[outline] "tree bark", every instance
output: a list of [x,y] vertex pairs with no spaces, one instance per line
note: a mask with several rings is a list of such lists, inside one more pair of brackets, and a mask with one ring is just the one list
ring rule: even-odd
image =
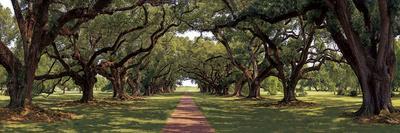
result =
[[247,97],[245,98],[260,98],[260,82],[257,80],[253,81],[250,81],[249,86],[249,93]]
[[134,78],[136,79],[130,80],[128,78],[128,84],[131,88],[132,89],[131,96],[134,97],[140,96],[140,87],[141,89],[140,84],[140,78],[138,74],[138,77]]
[[[355,115],[360,116],[364,116],[379,115],[382,111],[386,111],[391,113],[396,111],[392,104],[391,99],[391,92],[390,79],[388,73],[378,73],[377,74],[376,69],[372,70],[370,70],[374,68],[370,67],[366,70],[358,70],[360,71],[364,71],[357,76],[361,85],[362,92],[363,96],[363,102],[360,108],[355,114]],[[395,66],[390,66],[393,67]]]
[[87,103],[94,100],[93,91],[94,85],[97,81],[96,76],[97,74],[96,69],[94,69],[95,66],[94,65],[91,67],[88,66],[84,67],[84,75],[81,76],[79,75],[72,76],[73,81],[74,79],[75,84],[79,85],[83,93],[83,94],[79,102],[83,103]]
[[1,41],[0,42],[0,63],[6,70],[8,74],[7,89],[10,99],[8,106],[10,108],[24,108],[27,103],[30,103],[26,99],[26,98],[28,94],[28,88],[26,85],[26,74],[24,69],[25,69],[19,60],[5,44]]
[[144,96],[150,96],[151,92],[151,87],[150,86],[146,88],[145,87],[145,91],[143,95]]
[[83,84],[78,85],[82,88],[82,90],[83,94],[80,100],[78,101],[81,103],[87,103],[94,100],[93,91],[94,83],[87,82]]
[[[393,106],[391,100],[391,96],[390,96],[392,88],[390,84],[394,78],[395,58],[393,42],[393,37],[390,16],[389,4],[387,0],[378,0],[380,20],[379,30],[370,30],[371,26],[372,26],[368,10],[360,10],[357,8],[364,16],[368,16],[364,20],[366,29],[369,34],[379,36],[372,36],[368,39],[373,43],[369,44],[364,44],[356,29],[352,27],[350,11],[348,5],[349,5],[348,1],[340,1],[333,3],[327,2],[327,4],[331,10],[333,10],[340,25],[331,22],[334,20],[328,20],[328,29],[332,37],[337,44],[343,55],[355,73],[359,81],[363,95],[363,102],[359,110],[354,114],[358,116],[368,116],[379,115],[381,111],[394,112],[396,111]],[[365,6],[363,2],[357,4],[357,6]],[[337,31],[338,27],[343,31]]]
[[297,84],[297,82],[287,82],[289,83],[285,83],[284,86],[284,96],[282,100],[281,99],[280,103],[289,103],[295,101],[297,101],[296,97],[295,90],[296,87],[295,87]]
[[125,90],[124,92],[125,79],[126,71],[124,71],[122,67],[119,67],[115,68],[111,68],[111,79],[114,79],[112,80],[111,81],[114,92],[115,93],[114,98],[116,98],[120,100],[125,100],[130,99],[130,96],[126,94]]
[[242,90],[243,86],[246,82],[245,83],[246,79],[245,81],[246,78],[245,77],[241,77],[238,81],[235,82],[235,89],[233,94],[231,95],[234,96],[239,97],[243,97],[244,95],[242,94]]
[[24,84],[23,80],[25,75],[24,75],[23,71],[18,70],[20,69],[21,68],[16,68],[17,70],[12,72],[13,73],[8,73],[9,80],[8,81],[7,86],[9,93],[10,99],[9,103],[7,107],[12,108],[24,108],[26,104],[26,95],[28,94],[26,89],[27,89],[24,85]]

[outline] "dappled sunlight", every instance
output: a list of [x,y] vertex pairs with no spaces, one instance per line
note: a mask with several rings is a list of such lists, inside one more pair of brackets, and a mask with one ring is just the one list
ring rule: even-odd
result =
[[[76,113],[77,115],[74,120],[61,121],[50,123],[46,123],[16,122],[12,123],[8,122],[1,124],[0,132],[7,132],[11,131],[16,132],[39,132],[43,131],[66,132],[97,132],[101,131],[108,132],[112,132],[116,131],[121,132],[160,132],[170,114],[175,108],[180,98],[180,94],[173,94],[159,95],[137,101],[110,101],[104,102],[100,99],[111,97],[112,93],[103,93],[99,94],[95,94],[96,99],[100,100],[95,104],[67,104],[67,106],[59,104],[75,100],[80,96],[75,94],[53,95],[47,98],[36,97],[34,102],[46,108],[55,109]],[[0,96],[0,104],[5,106],[8,101],[4,96]]]
[[179,93],[188,92],[198,92],[201,90],[197,87],[189,86],[180,86],[182,87],[177,87],[175,91],[175,92]]
[[[353,118],[342,115],[345,113],[356,111],[359,107],[361,103],[361,97],[356,97],[336,96],[331,93],[310,92],[308,96],[304,97],[299,97],[298,99],[303,101],[316,103],[316,106],[302,108],[296,107],[279,108],[278,109],[260,106],[253,106],[265,102],[276,102],[280,100],[281,95],[269,96],[262,96],[266,99],[258,100],[243,100],[235,101],[239,98],[232,98],[210,96],[201,94],[194,94],[196,104],[198,104],[209,121],[218,132],[263,132],[267,131],[286,132],[368,132],[394,131],[400,126],[395,126],[380,124],[375,124],[365,125],[354,122]],[[399,98],[393,98],[393,104],[399,103]]]

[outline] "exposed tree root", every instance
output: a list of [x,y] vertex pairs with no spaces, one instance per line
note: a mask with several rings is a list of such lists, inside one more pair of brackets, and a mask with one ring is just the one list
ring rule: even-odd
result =
[[121,95],[116,95],[118,96],[114,98],[115,100],[126,101],[134,98],[130,96],[125,94],[119,94]]
[[317,105],[316,103],[300,101],[301,100],[294,100],[296,101],[284,102],[282,101],[270,103],[264,103],[260,105],[262,106],[276,108],[286,108],[290,107],[303,108],[312,107]]
[[12,121],[13,122],[23,122],[27,121],[34,122],[53,122],[65,120],[74,119],[76,115],[72,113],[64,112],[56,110],[49,110],[38,107],[40,106],[31,105],[31,106],[23,108],[17,109],[4,108],[0,108],[0,123]]
[[246,97],[241,97],[243,98],[235,99],[235,101],[249,101],[253,100],[254,101],[266,99],[262,97],[250,97],[252,98]]
[[400,113],[398,112],[391,113],[386,111],[380,111],[382,112],[378,115],[370,116],[358,116],[354,113],[345,113],[344,115],[349,117],[353,117],[355,121],[356,122],[362,124],[366,124],[381,123],[385,124],[400,125]]
[[142,97],[136,96],[124,95],[124,96],[113,98],[109,100],[124,101],[131,101],[144,100],[144,98]]

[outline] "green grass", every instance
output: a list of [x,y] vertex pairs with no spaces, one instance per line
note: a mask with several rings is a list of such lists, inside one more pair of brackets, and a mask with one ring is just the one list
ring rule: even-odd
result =
[[176,87],[178,88],[174,91],[177,92],[185,92],[196,93],[200,91],[199,88],[190,86],[183,86],[179,87]]
[[[304,108],[297,108],[293,107],[277,109],[269,107],[259,106],[260,104],[279,101],[282,95],[270,96],[262,96],[266,99],[256,101],[250,100],[241,100],[231,97],[219,97],[196,93],[200,90],[194,87],[178,87],[175,94],[158,95],[146,98],[144,101],[128,101],[113,105],[89,106],[84,105],[66,106],[60,106],[59,102],[75,100],[80,99],[80,94],[52,95],[48,98],[38,97],[34,99],[35,103],[45,108],[58,109],[69,112],[73,112],[79,115],[77,119],[52,123],[36,123],[32,122],[16,123],[9,122],[0,126],[0,132],[31,132],[35,131],[40,132],[44,131],[49,132],[151,132],[160,132],[170,114],[175,108],[183,92],[192,92],[196,102],[203,112],[212,126],[219,132],[249,133],[258,132],[337,132],[397,132],[400,126],[381,124],[361,124],[355,123],[351,118],[341,115],[345,112],[349,112],[356,111],[361,103],[361,97],[336,96],[331,93],[323,92],[308,92],[308,97],[299,97],[300,100],[316,103],[316,106]],[[94,96],[98,99],[109,98],[112,94],[96,92]],[[0,106],[5,106],[8,101],[8,97],[4,96],[0,96]],[[400,96],[393,99],[393,105],[400,105]]]
[[[237,133],[242,132],[296,132],[376,132],[398,132],[400,126],[381,124],[360,124],[356,123],[350,118],[343,116],[344,112],[356,111],[361,103],[361,97],[336,96],[331,93],[319,92],[308,92],[308,97],[299,97],[300,100],[317,103],[316,106],[304,108],[295,108],[295,107],[276,109],[276,108],[261,106],[256,106],[263,103],[270,102],[277,102],[283,95],[269,96],[263,96],[267,99],[257,101],[247,100],[237,100],[236,98],[228,97],[218,97],[195,93],[195,101],[217,132],[233,132]],[[393,105],[400,105],[400,98],[393,98]]]
[[[85,105],[63,106],[59,106],[59,103],[68,100],[78,100],[81,94],[53,95],[47,98],[39,97],[35,98],[34,102],[44,108],[58,109],[78,114],[78,119],[48,123],[38,123],[28,122],[20,123],[10,122],[0,125],[0,132],[30,132],[35,131],[39,132],[43,131],[50,132],[160,132],[170,114],[175,108],[182,93],[176,93],[174,94],[156,95],[141,101],[132,101],[120,102],[120,104],[110,105],[108,104],[96,106],[95,105],[89,106]],[[108,98],[113,94],[107,93],[95,93],[95,98],[100,99]],[[6,106],[9,97],[4,96],[0,96],[0,106]]]

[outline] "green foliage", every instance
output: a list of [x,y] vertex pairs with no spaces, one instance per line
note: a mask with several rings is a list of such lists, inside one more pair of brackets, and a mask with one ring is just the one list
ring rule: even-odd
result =
[[393,90],[395,91],[399,91],[400,87],[400,72],[399,74],[400,68],[400,40],[398,39],[397,39],[394,44],[396,60],[396,67],[395,65],[397,72],[396,71],[394,79],[393,84]]
[[102,90],[100,91],[105,92],[109,92],[113,91],[112,84],[110,82],[108,83],[100,89]]
[[[108,85],[109,87],[110,81],[108,80],[104,77],[98,75],[97,77],[96,75],[97,81],[95,85],[95,89],[101,89],[99,90],[104,91],[108,90]],[[105,89],[106,87],[107,89]]]
[[262,89],[268,92],[269,95],[276,95],[279,93],[277,92],[282,92],[283,88],[282,84],[279,80],[278,78],[274,77],[269,77],[265,79],[261,84]]
[[355,91],[357,92],[360,87],[358,83],[358,79],[357,78],[350,67],[351,66],[349,66],[345,64],[337,64],[333,62],[327,62],[321,69],[320,71],[311,73],[307,76],[310,77],[314,77],[310,79],[305,81],[301,82],[302,86],[309,87],[309,89],[315,88],[315,90],[324,91],[330,91],[337,92],[338,95],[350,95],[351,91]]
[[[18,35],[18,31],[17,26],[13,17],[11,13],[11,9],[3,7],[4,6],[0,5],[0,41],[6,45],[10,47],[14,47],[16,39]],[[7,80],[7,74],[6,70],[2,67],[0,67],[0,94],[2,94],[1,91],[4,91]]]
[[18,32],[17,26],[13,17],[11,13],[11,9],[3,7],[4,6],[0,5],[0,41],[1,41],[7,45],[10,45],[13,41],[17,41],[15,39],[17,38]]

